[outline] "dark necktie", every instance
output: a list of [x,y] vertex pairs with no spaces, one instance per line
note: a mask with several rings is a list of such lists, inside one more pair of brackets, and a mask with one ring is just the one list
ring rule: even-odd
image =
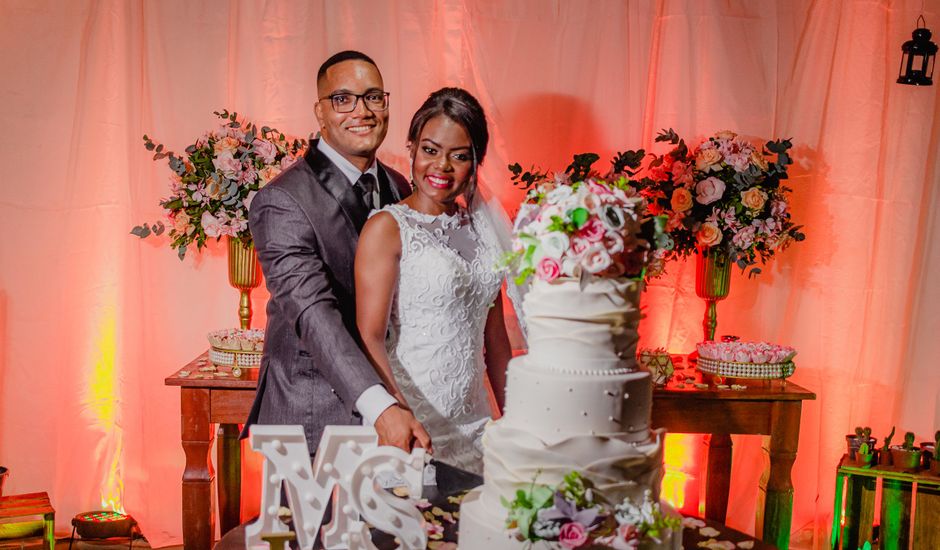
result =
[[370,210],[374,209],[376,206],[373,201],[374,197],[374,192],[376,188],[376,182],[375,177],[371,174],[363,173],[354,185],[360,196],[365,207]]

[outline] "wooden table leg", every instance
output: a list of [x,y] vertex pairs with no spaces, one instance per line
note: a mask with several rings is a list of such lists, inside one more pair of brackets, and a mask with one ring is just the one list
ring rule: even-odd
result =
[[240,490],[241,450],[238,426],[234,424],[220,424],[218,429],[217,460],[219,475],[217,488],[220,513],[220,528],[223,536],[231,529],[240,525]]
[[55,535],[54,531],[55,523],[55,512],[44,514],[44,529],[43,533],[44,539],[43,548],[47,550],[55,550]]
[[791,473],[797,450],[801,409],[801,401],[785,402],[781,401],[772,403],[769,443],[765,450],[769,455],[769,468],[761,477],[755,534],[764,541],[776,545],[779,550],[787,550],[789,546],[789,539],[792,520],[793,492]]
[[730,434],[710,434],[705,441],[708,447],[707,458],[706,489],[705,518],[725,524],[730,490],[731,464],[732,460],[732,442]]
[[196,388],[181,388],[182,434],[182,445],[186,459],[182,485],[182,516],[184,547],[188,550],[211,550],[215,528],[215,513],[211,491],[211,486],[214,476],[210,453],[214,435],[209,419],[210,405],[208,389]]

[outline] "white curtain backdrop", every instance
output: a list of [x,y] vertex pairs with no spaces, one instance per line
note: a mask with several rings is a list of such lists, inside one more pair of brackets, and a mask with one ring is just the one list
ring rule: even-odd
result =
[[[0,463],[12,470],[5,492],[49,491],[56,509],[59,530],[68,531],[70,516],[114,500],[123,503],[155,547],[181,541],[179,389],[164,386],[163,379],[206,348],[205,332],[236,324],[237,293],[227,285],[224,247],[215,245],[180,262],[165,239],[139,240],[128,232],[137,223],[159,219],[170,172],[142,147],[143,133],[179,151],[216,123],[211,112],[224,107],[302,138],[314,131],[315,70],[329,54],[352,47],[375,57],[391,95],[391,130],[379,157],[404,169],[406,123],[428,93],[444,85],[464,86],[480,99],[491,119],[492,144],[482,175],[510,211],[521,196],[507,181],[509,162],[563,168],[575,152],[595,151],[606,161],[616,150],[650,147],[658,129],[673,127],[690,141],[727,128],[758,139],[793,138],[796,162],[792,171],[795,218],[805,224],[806,239],[783,254],[753,280],[734,274],[730,297],[719,305],[719,332],[795,345],[799,352],[794,381],[816,392],[819,400],[804,404],[799,453],[795,467],[794,542],[824,546],[832,511],[834,470],[844,446],[843,435],[863,423],[882,437],[894,424],[927,440],[940,425],[940,378],[934,365],[940,353],[940,245],[938,149],[940,138],[937,89],[895,85],[902,41],[909,40],[922,0],[606,0],[104,1],[0,0],[0,164],[8,169],[0,195]],[[642,343],[687,353],[699,338],[703,303],[693,294],[694,264],[675,264],[646,293]],[[729,525],[751,532],[761,466],[759,439],[736,437]],[[940,32],[940,0],[926,0],[922,11],[929,26]],[[265,291],[255,292],[256,325],[264,324]]]

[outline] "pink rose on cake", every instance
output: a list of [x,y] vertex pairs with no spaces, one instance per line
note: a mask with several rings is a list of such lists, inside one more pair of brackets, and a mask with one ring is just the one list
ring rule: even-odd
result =
[[584,526],[577,522],[572,521],[563,525],[560,531],[558,540],[563,547],[570,549],[575,549],[585,544],[588,540],[588,534],[587,530]]
[[549,257],[544,257],[538,264],[536,272],[536,276],[542,280],[550,282],[558,278],[561,274],[561,264],[555,258]]
[[609,268],[613,262],[611,257],[607,250],[602,245],[592,245],[585,253],[582,263],[584,269],[593,274],[600,274]]
[[598,242],[603,240],[605,232],[604,226],[600,220],[596,218],[591,218],[581,228],[578,235],[588,241],[593,242]]

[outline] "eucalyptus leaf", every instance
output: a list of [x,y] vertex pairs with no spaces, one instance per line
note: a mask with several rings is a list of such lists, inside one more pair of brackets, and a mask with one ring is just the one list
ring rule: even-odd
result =
[[145,238],[151,234],[151,230],[146,223],[139,226],[135,226],[130,233],[142,239]]
[[160,221],[159,221],[154,224],[153,223],[152,230],[154,235],[158,236],[162,234],[165,230],[165,225]]
[[180,245],[177,252],[178,252],[178,257],[180,261],[184,260],[187,249],[186,245]]

